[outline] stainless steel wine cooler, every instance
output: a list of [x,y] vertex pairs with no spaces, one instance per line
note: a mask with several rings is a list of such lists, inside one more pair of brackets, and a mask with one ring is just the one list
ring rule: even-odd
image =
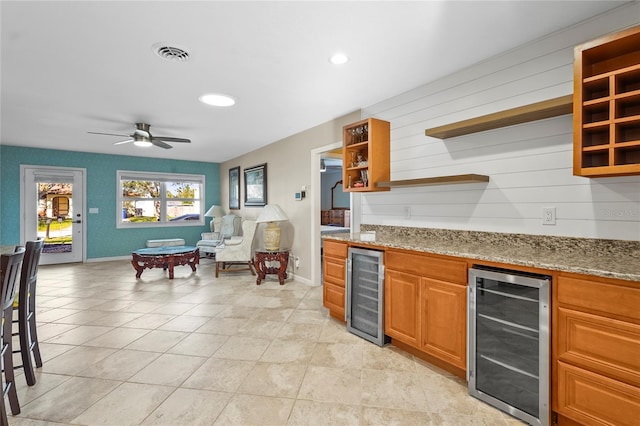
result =
[[469,324],[468,380],[469,394],[494,406],[532,425],[545,426],[549,424],[549,307],[550,277],[494,268],[476,266],[469,271]]
[[389,342],[388,336],[384,335],[384,276],[383,251],[369,250],[350,247],[348,253],[347,267],[346,302],[346,310],[347,330],[352,333],[381,346]]

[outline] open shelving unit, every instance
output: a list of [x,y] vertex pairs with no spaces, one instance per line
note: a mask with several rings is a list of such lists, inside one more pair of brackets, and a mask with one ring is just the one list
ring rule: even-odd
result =
[[574,175],[592,177],[635,175],[640,174],[640,25],[575,47],[574,76]]
[[369,118],[343,127],[343,191],[348,192],[361,192],[388,191],[389,187],[378,187],[376,183],[382,181],[388,181],[390,177],[390,122],[373,118]]
[[425,135],[441,139],[445,139],[523,123],[572,113],[572,107],[573,95],[567,95],[556,98],[535,103],[465,120],[437,127],[431,128],[425,130]]
[[395,187],[422,186],[452,184],[481,183],[489,182],[489,176],[474,174],[461,174],[463,175],[440,176],[435,177],[411,179],[391,181],[382,181],[377,183],[376,186],[388,188]]

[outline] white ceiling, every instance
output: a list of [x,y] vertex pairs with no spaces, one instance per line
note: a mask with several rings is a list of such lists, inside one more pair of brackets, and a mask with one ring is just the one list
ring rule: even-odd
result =
[[[103,153],[217,162],[225,161],[311,127],[401,93],[492,56],[626,3],[614,1],[456,1],[388,2],[158,1],[1,1],[0,5],[1,27],[1,144]],[[171,150],[112,144],[125,138],[87,134],[88,131],[131,134],[136,121],[150,123],[153,135],[191,138],[192,144],[175,144]],[[185,63],[170,62],[155,55],[151,47],[159,41],[188,50],[192,58]],[[237,98],[237,105],[226,109],[208,107],[198,102],[198,96],[207,92],[222,92]],[[339,67],[330,64],[327,57],[338,51],[346,53],[351,61]]]

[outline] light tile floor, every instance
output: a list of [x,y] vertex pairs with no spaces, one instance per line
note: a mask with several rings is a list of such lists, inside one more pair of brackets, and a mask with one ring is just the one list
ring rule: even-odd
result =
[[12,425],[78,424],[96,425],[411,425],[518,425],[522,423],[467,395],[466,383],[392,346],[381,348],[347,332],[343,324],[329,317],[322,305],[322,288],[289,280],[282,287],[271,276],[260,286],[255,286],[255,278],[247,274],[214,278],[214,263],[204,258],[195,275],[186,267],[176,267],[175,280],[169,280],[161,269],[146,270],[138,281],[129,261],[40,266],[37,291],[38,327],[44,366],[37,371],[37,385],[28,388],[21,373],[16,378],[22,412],[9,418]]

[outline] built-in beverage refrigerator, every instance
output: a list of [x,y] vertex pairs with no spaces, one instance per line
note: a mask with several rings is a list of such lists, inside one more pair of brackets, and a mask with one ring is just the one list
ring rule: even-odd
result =
[[389,342],[390,338],[384,334],[384,275],[383,252],[380,251],[350,247],[348,253],[347,265],[346,304],[346,310],[347,330],[352,333],[381,346]]
[[549,424],[549,305],[550,277],[494,268],[475,266],[469,270],[468,359],[468,386],[470,394],[532,425],[545,426]]

